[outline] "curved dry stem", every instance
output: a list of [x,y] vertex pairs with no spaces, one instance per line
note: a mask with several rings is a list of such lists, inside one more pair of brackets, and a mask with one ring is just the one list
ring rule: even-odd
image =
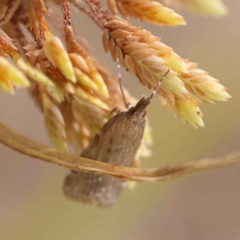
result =
[[147,182],[164,181],[181,177],[186,175],[193,174],[230,166],[235,165],[240,163],[240,152],[234,152],[223,156],[212,158],[206,158],[194,161],[178,164],[157,169],[130,168],[128,167],[116,166],[70,154],[68,153],[62,152],[44,145],[37,143],[15,132],[0,122],[0,142],[14,150],[28,156],[59,165],[77,171],[84,171],[119,177],[129,180],[136,181],[143,181]]

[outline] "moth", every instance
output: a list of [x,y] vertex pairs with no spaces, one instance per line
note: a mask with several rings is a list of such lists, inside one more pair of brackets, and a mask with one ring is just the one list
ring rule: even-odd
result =
[[[90,143],[87,148],[84,149],[80,156],[111,164],[132,167],[137,150],[141,142],[146,122],[146,108],[150,103],[159,88],[162,81],[170,71],[168,70],[149,97],[144,96],[139,100],[135,106],[129,106],[128,110],[120,112],[111,118],[101,129]],[[72,171],[66,177],[63,186],[63,191],[67,197],[73,200],[87,204],[94,205],[98,207],[105,208],[113,206],[124,188],[125,184],[125,180],[116,177],[106,176],[98,174],[86,172]],[[120,87],[126,107],[127,106],[123,90],[120,83]]]

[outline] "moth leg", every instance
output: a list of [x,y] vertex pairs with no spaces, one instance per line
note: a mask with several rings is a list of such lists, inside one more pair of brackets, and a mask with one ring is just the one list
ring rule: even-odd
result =
[[115,108],[111,110],[111,111],[107,116],[107,118],[109,118],[115,114],[113,113],[117,113],[117,114],[121,112],[121,109],[119,107],[115,107]]
[[89,120],[87,121],[90,122],[95,122],[103,120],[106,118],[109,119],[116,113],[117,114],[121,112],[121,109],[117,107],[115,107],[115,108],[111,110],[108,114],[100,118]]

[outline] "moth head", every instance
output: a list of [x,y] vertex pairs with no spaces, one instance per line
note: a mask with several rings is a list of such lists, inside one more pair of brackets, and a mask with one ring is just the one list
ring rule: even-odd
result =
[[149,97],[143,96],[137,103],[137,104],[129,109],[129,112],[136,121],[140,121],[143,117],[144,119],[146,115],[146,110],[145,110],[148,105],[150,104],[151,100],[150,101]]

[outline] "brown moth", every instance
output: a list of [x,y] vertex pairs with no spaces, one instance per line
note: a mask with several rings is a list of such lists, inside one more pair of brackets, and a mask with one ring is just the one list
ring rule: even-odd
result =
[[[123,111],[117,114],[108,121],[96,135],[87,148],[83,150],[81,156],[110,164],[131,167],[133,163],[137,150],[141,142],[146,122],[146,112],[145,108],[149,105],[156,92],[160,86],[161,82],[169,72],[168,70],[149,97],[144,96],[139,100],[135,106],[130,106],[127,111]],[[111,207],[117,200],[125,185],[125,180],[116,177],[104,176],[99,174],[84,172],[72,171],[66,177],[64,182],[63,189],[65,195],[73,200],[88,204],[94,205],[102,208]],[[122,88],[120,84],[120,88],[123,94]],[[125,101],[124,93],[123,95],[124,101]]]

